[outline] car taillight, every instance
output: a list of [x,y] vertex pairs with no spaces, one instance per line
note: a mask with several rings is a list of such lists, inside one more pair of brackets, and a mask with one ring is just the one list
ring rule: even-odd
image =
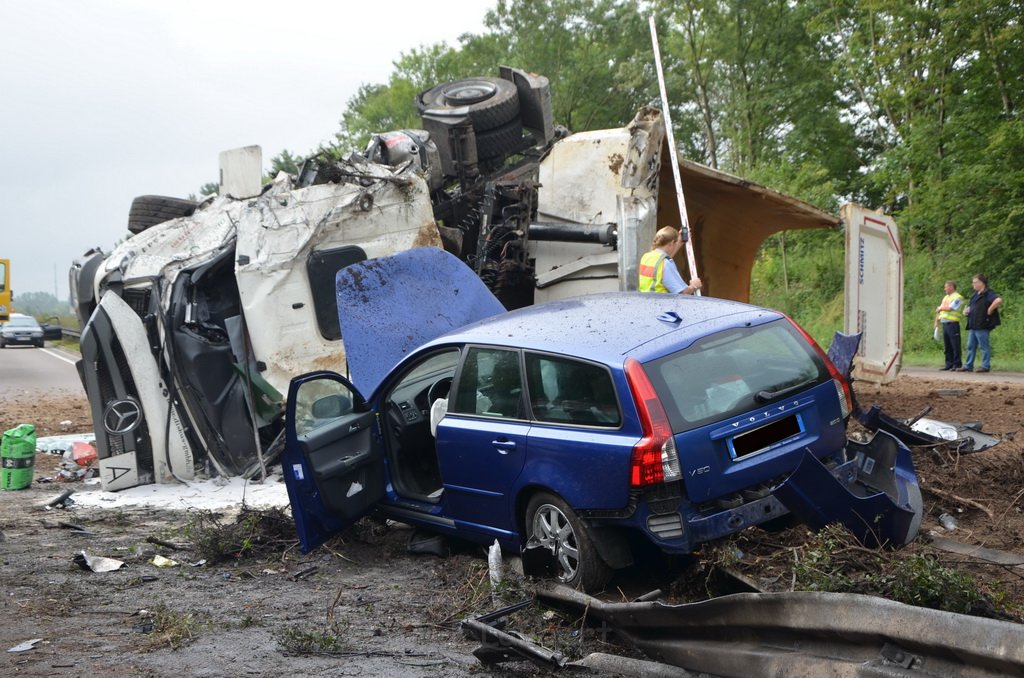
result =
[[637,360],[630,358],[625,362],[625,373],[640,416],[643,435],[640,441],[633,448],[631,457],[630,484],[635,487],[675,481],[681,479],[681,471],[671,426],[664,408],[644,370]]
[[813,338],[797,323],[787,315],[782,314],[800,334],[812,347],[825,363],[836,388],[841,410],[841,416],[845,419],[850,415],[851,409],[852,396],[849,383],[843,376]]

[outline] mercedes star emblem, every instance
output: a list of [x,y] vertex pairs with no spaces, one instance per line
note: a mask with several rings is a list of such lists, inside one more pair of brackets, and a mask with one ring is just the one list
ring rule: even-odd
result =
[[139,404],[130,398],[112,402],[106,407],[103,417],[104,428],[109,434],[126,434],[133,430],[141,423],[142,415]]

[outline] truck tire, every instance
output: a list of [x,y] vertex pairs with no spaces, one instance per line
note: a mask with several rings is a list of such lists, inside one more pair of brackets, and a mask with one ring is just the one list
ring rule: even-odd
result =
[[587,527],[561,498],[545,492],[539,492],[530,499],[525,516],[525,529],[528,545],[537,545],[551,553],[555,561],[555,570],[557,581],[587,592],[600,592],[611,578],[612,570],[601,558],[591,538]]
[[162,196],[146,195],[134,198],[130,208],[128,220],[128,230],[132,233],[137,234],[153,226],[175,218],[190,216],[194,213],[197,203],[191,200]]
[[520,108],[518,94],[515,84],[504,79],[481,77],[458,80],[434,87],[417,96],[416,103],[418,111],[422,115],[431,110],[439,110],[449,113],[464,107],[473,127],[478,133],[500,127],[518,118]]
[[488,160],[522,150],[524,145],[522,127],[518,119],[498,128],[476,133],[477,154],[479,159]]

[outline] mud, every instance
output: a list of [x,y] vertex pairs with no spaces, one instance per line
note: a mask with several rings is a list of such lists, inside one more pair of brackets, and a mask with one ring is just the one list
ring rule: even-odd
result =
[[[405,526],[364,521],[340,538],[306,556],[291,542],[268,555],[194,566],[198,554],[146,542],[148,536],[174,543],[188,541],[187,528],[196,518],[187,512],[156,509],[42,509],[39,505],[77,484],[35,483],[29,490],[0,492],[0,591],[0,648],[5,650],[29,639],[42,639],[32,650],[0,656],[2,675],[216,676],[341,675],[489,675],[470,653],[478,644],[463,637],[457,621],[528,595],[528,587],[509,585],[494,602],[488,586],[486,556],[479,547],[458,544],[448,558],[407,554],[409,531]],[[983,453],[958,456],[944,449],[914,451],[926,503],[922,530],[972,544],[1024,554],[1024,383],[906,378],[891,386],[855,385],[863,407],[878,403],[892,416],[911,417],[930,404],[932,418],[956,421],[982,420],[986,431],[1005,437],[999,446]],[[0,431],[29,421],[43,436],[92,430],[85,397],[42,393],[29,402],[6,403],[0,414]],[[576,658],[592,651],[625,652],[625,648],[605,642],[579,621],[535,611],[514,621],[543,643]],[[990,566],[970,558],[949,555],[950,561],[1001,591],[1011,605],[1024,610],[1024,569]],[[617,577],[608,596],[620,599],[666,584],[664,572],[628,571]],[[126,561],[123,570],[100,574],[81,570],[72,560],[81,551]],[[37,454],[36,479],[52,475],[58,458]],[[527,663],[504,666],[499,675],[533,675],[541,672]],[[938,517],[945,512],[955,517],[959,527],[951,533],[939,525]],[[150,563],[157,553],[182,563],[163,570]],[[59,525],[59,521],[83,527],[88,535]],[[329,645],[318,641],[326,636],[337,639]]]

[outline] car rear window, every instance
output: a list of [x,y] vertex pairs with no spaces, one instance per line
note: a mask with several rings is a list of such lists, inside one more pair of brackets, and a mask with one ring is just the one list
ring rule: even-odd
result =
[[702,338],[687,348],[647,363],[644,367],[663,404],[675,432],[681,432],[760,407],[807,389],[828,379],[828,369],[812,348],[787,321],[781,320],[755,327],[731,329]]

